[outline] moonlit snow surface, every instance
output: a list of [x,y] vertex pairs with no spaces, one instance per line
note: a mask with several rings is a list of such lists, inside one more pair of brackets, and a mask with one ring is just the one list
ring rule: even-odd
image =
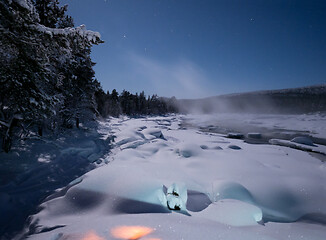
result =
[[[72,186],[64,195],[43,203],[41,211],[32,217],[31,229],[35,231],[28,239],[145,239],[177,240],[220,239],[251,239],[303,239],[324,240],[326,235],[326,168],[325,163],[312,156],[307,152],[285,146],[265,144],[249,144],[240,139],[227,138],[221,134],[201,131],[197,128],[180,127],[181,122],[190,116],[177,116],[130,119],[125,118],[111,119],[102,124],[110,127],[110,135],[115,135],[113,149],[103,165],[83,176],[80,183]],[[127,230],[120,234],[112,236],[116,229],[130,229],[134,232]],[[146,236],[141,234],[139,229],[149,229]]]

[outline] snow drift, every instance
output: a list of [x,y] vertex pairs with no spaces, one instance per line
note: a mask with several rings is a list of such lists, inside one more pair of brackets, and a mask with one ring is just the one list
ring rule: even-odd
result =
[[[128,239],[111,233],[115,228],[140,226],[151,229],[145,239],[295,239],[324,239],[325,234],[326,210],[325,202],[326,196],[326,168],[324,163],[305,152],[282,146],[265,144],[261,145],[247,144],[243,140],[226,138],[222,134],[204,132],[179,126],[184,116],[171,116],[169,117],[155,117],[144,119],[112,119],[104,124],[112,126],[112,134],[116,135],[113,149],[105,164],[83,176],[80,183],[69,188],[65,194],[43,203],[41,211],[32,217],[29,239],[88,239],[87,236],[97,236],[93,239]],[[239,146],[237,150],[228,146]],[[128,235],[130,239],[137,239],[132,235]]]

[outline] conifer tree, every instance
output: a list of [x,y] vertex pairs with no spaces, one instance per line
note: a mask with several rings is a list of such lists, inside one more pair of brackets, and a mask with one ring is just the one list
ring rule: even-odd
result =
[[[34,1],[35,7],[30,0],[2,0],[0,6],[0,131],[2,138],[2,146],[5,151],[10,151],[11,140],[15,137],[37,133],[42,136],[44,128],[51,130],[60,130],[61,126],[68,126],[72,125],[79,126],[79,122],[93,119],[96,114],[96,105],[94,97],[97,86],[94,79],[93,63],[90,58],[91,46],[102,42],[97,33],[86,30],[85,26],[74,28],[57,29],[58,25],[72,23],[71,18],[65,15],[66,7],[58,7],[58,1]],[[62,23],[66,19],[69,23]],[[45,7],[41,9],[42,3]]]

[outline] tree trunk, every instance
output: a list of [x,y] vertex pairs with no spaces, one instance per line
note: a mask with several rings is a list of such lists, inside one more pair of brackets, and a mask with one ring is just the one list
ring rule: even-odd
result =
[[7,154],[11,149],[12,144],[12,140],[11,135],[12,137],[12,132],[13,128],[17,125],[18,121],[18,119],[13,116],[10,121],[9,127],[8,128],[6,132],[4,138],[3,136],[2,148]]
[[38,135],[41,136],[43,135],[43,130],[42,125],[38,125]]
[[12,142],[11,138],[8,136],[4,136],[3,139],[2,145],[2,149],[7,153],[10,151]]

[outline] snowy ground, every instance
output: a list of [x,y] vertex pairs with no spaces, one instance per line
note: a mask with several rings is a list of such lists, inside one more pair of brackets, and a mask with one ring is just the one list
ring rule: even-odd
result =
[[[204,119],[206,125],[208,119],[192,116],[177,116],[132,119],[122,118],[109,120],[101,124],[103,138],[116,136],[112,151],[100,167],[84,175],[43,203],[41,211],[32,217],[29,239],[73,240],[136,239],[186,240],[211,239],[295,239],[324,240],[326,235],[326,167],[325,163],[314,157],[307,152],[285,146],[266,144],[249,144],[240,139],[226,138],[224,134],[208,131],[203,125]],[[323,116],[316,116],[318,124],[300,126],[299,130],[316,131],[326,126],[319,123],[324,121]],[[322,151],[324,146],[306,141],[299,143],[288,141],[287,142],[318,148]],[[295,126],[284,118],[282,123]],[[319,139],[325,137],[324,133],[318,132]],[[215,127],[216,123],[213,119],[209,124]],[[291,122],[295,122],[295,117],[288,117]],[[300,119],[295,123],[302,124]]]
[[69,129],[57,135],[47,133],[41,138],[36,135],[37,134],[24,138],[19,142],[14,142],[12,149],[9,153],[0,152],[0,239],[3,240],[11,239],[15,232],[20,231],[23,227],[28,216],[35,213],[39,204],[43,202],[45,198],[53,193],[57,189],[67,186],[70,182],[94,168],[97,163],[109,152],[109,140],[99,139],[102,135],[98,133],[96,124],[92,124],[77,129]]

